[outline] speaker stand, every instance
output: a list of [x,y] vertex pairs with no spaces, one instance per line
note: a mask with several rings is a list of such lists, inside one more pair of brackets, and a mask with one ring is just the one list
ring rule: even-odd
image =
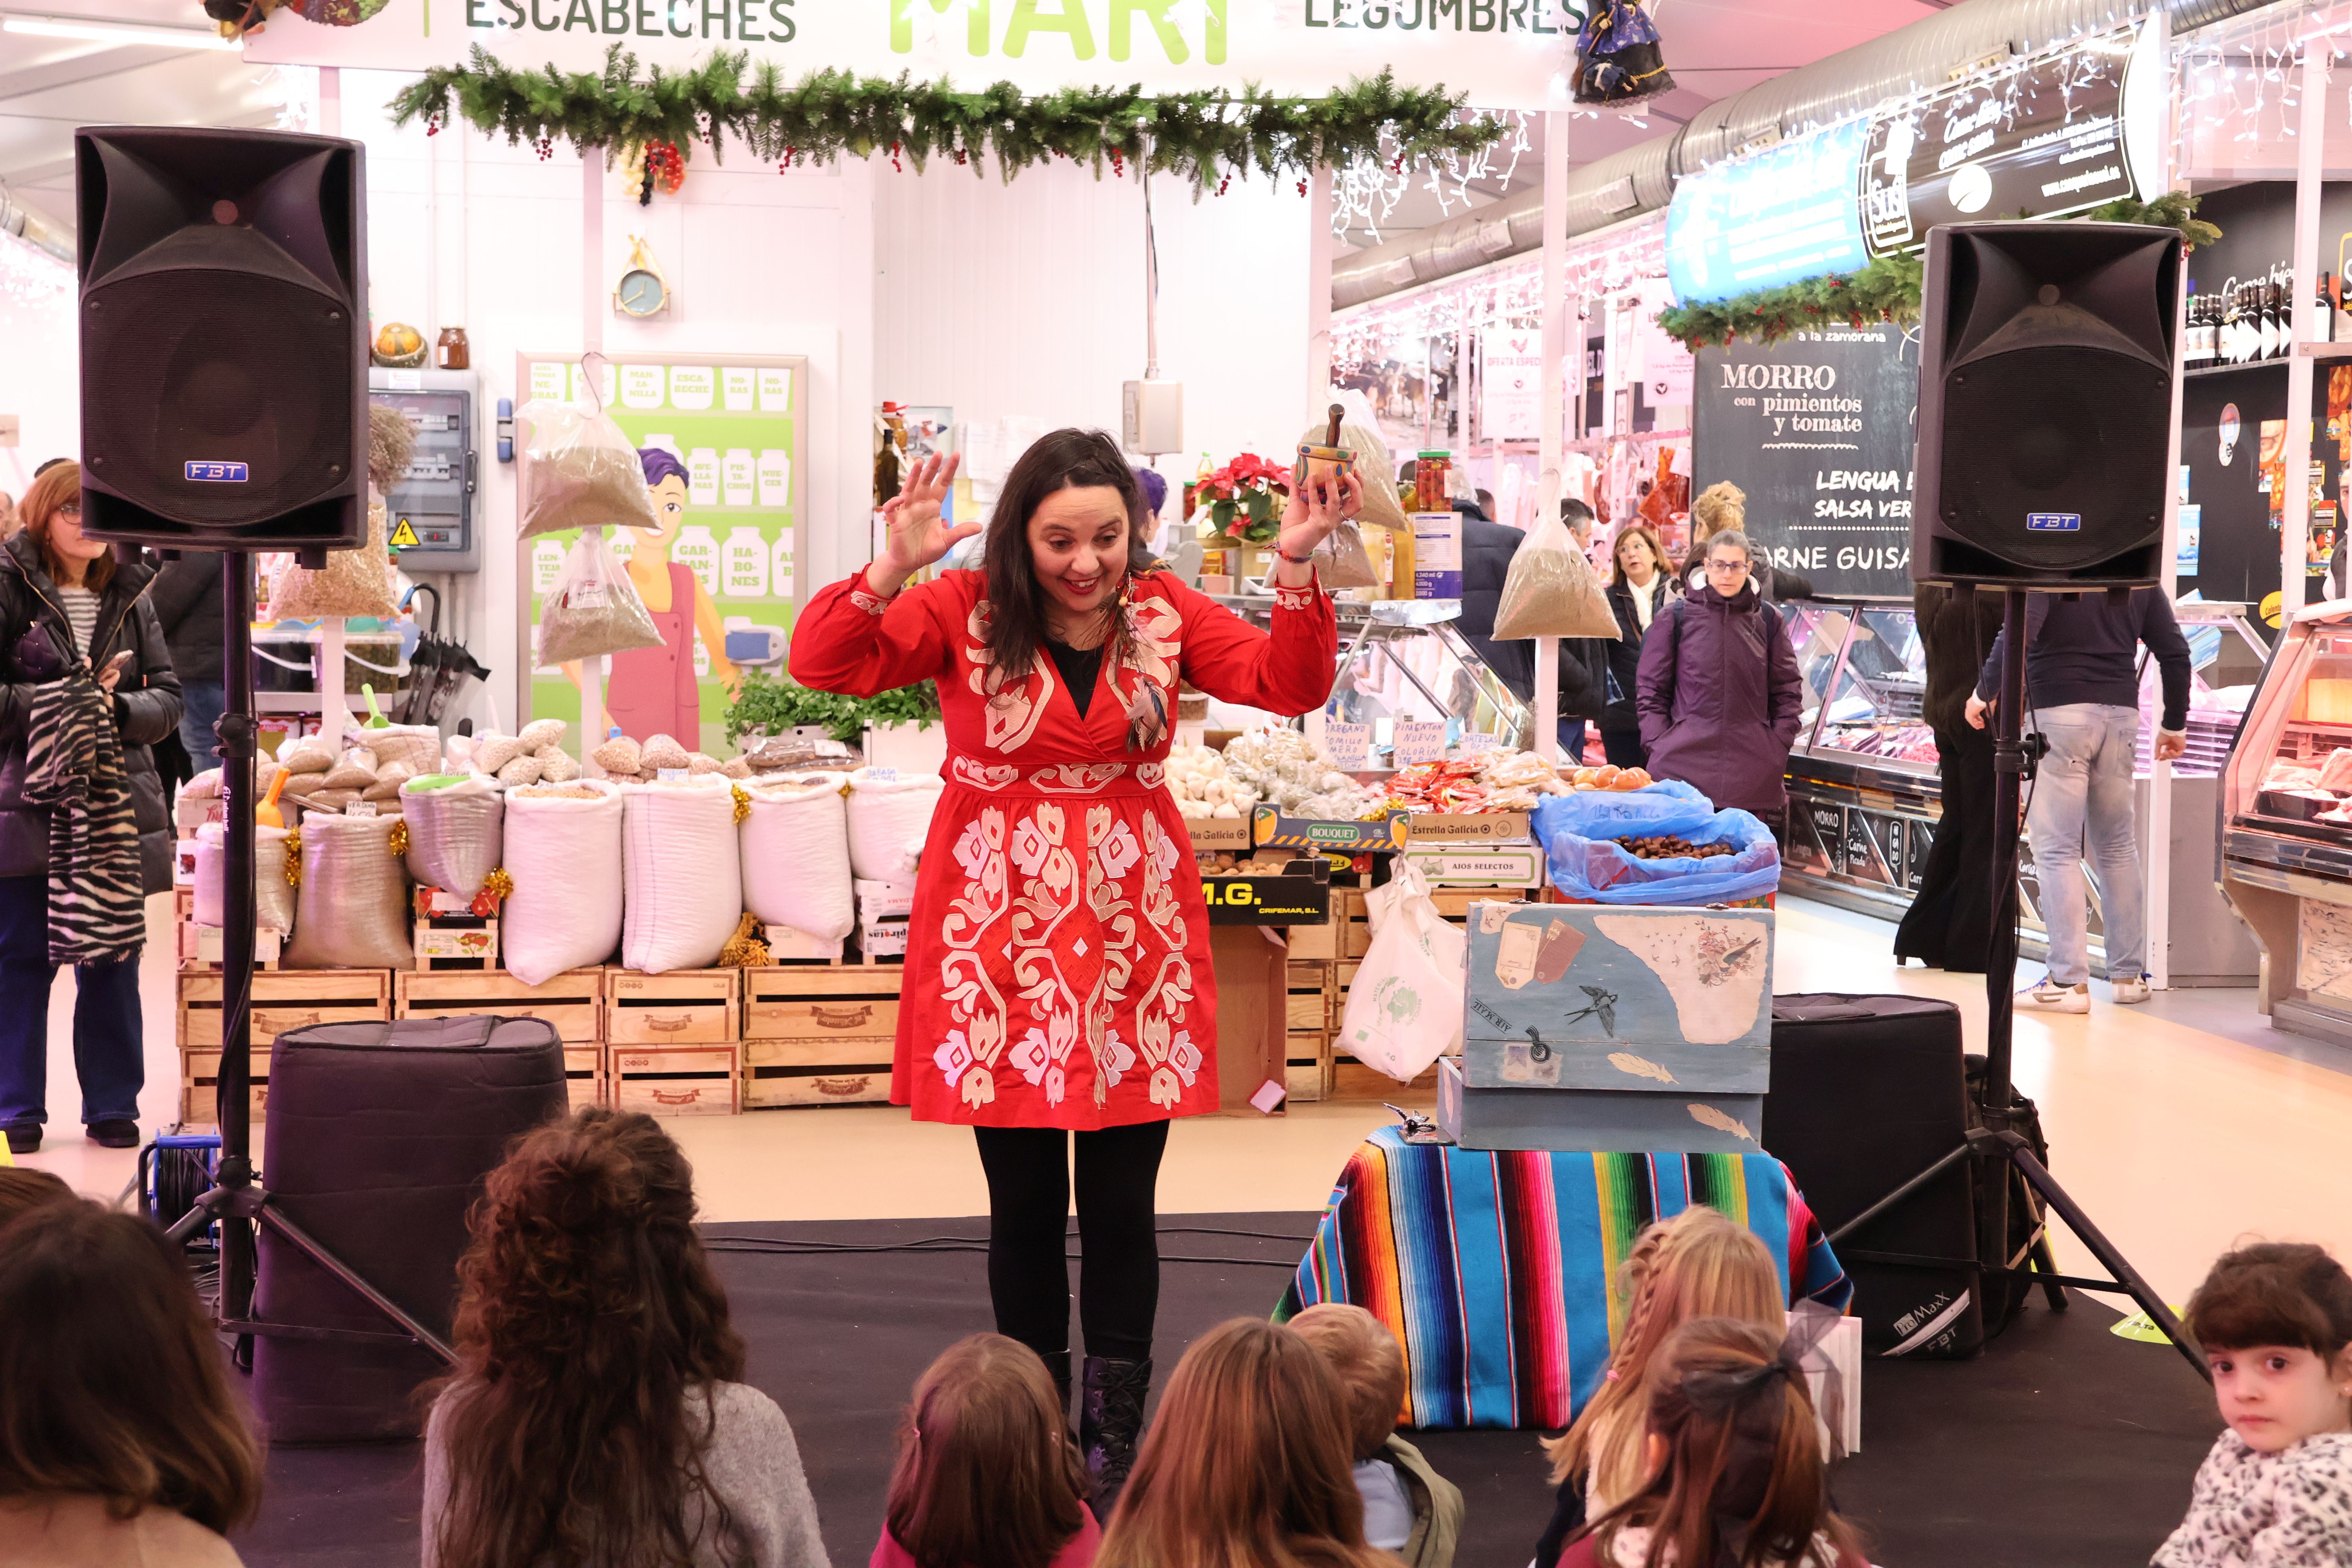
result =
[[[222,553],[225,708],[216,728],[222,772],[225,841],[222,1037],[215,1101],[223,1148],[213,1186],[166,1233],[180,1245],[206,1225],[221,1225],[219,1326],[239,1337],[239,1362],[249,1363],[250,1338],[257,1333],[343,1342],[416,1343],[449,1363],[456,1360],[450,1345],[283,1213],[259,1182],[250,1156],[250,1002],[257,913],[256,889],[256,723],[251,643],[252,559],[246,552]],[[271,1229],[383,1314],[400,1331],[394,1333],[265,1323],[251,1317],[257,1225]],[[321,717],[342,722],[341,710]]]
[[[2042,1164],[2026,1139],[2011,1128],[2014,998],[2018,943],[2019,824],[2027,761],[2021,737],[2025,657],[2026,589],[2011,585],[2005,589],[2000,679],[1994,720],[1993,945],[1987,963],[1987,1066],[1978,1107],[1981,1125],[1970,1131],[1963,1142],[1829,1234],[1832,1247],[1963,1161],[1972,1167],[1978,1226],[1977,1258],[1961,1260],[1857,1250],[1844,1254],[1855,1261],[1969,1272],[1978,1279],[1980,1301],[1987,1279],[2013,1279],[2041,1286],[2053,1309],[2064,1310],[2063,1287],[2129,1295],[2209,1384],[2213,1376],[2201,1352],[2168,1305]],[[2029,1255],[2032,1269],[2011,1267],[2009,1250],[2009,1205],[2018,1180],[2055,1211],[2108,1274],[2106,1279],[2058,1274],[2045,1234],[2037,1237]]]

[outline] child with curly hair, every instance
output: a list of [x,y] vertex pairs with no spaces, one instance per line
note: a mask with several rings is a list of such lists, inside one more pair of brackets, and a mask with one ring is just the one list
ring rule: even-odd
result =
[[685,1568],[824,1568],[827,1559],[792,1429],[772,1400],[744,1384],[745,1349],[694,1224],[692,1170],[676,1144],[651,1117],[591,1107],[526,1134],[490,1177],[472,1216],[473,1243],[458,1266],[461,1292],[454,1330],[457,1366],[441,1388],[428,1421],[425,1461],[423,1568],[503,1568],[524,1563],[608,1563]]
[[2189,1302],[2185,1321],[2208,1355],[2221,1417],[2228,1423],[2197,1474],[2189,1514],[2153,1558],[2153,1568],[2336,1568],[2352,1562],[2352,1276],[2323,1248],[2309,1244],[2263,1243],[2242,1247],[2220,1258]]

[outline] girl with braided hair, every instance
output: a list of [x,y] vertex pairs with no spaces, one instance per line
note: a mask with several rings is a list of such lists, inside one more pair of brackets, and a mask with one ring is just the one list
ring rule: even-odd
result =
[[1600,1386],[1564,1435],[1545,1444],[1559,1493],[1554,1516],[1536,1551],[1537,1568],[1554,1568],[1571,1532],[1639,1490],[1647,1473],[1644,1429],[1659,1352],[1682,1324],[1702,1317],[1731,1317],[1779,1334],[1786,1321],[1787,1300],[1771,1252],[1753,1232],[1713,1208],[1696,1205],[1642,1232],[1622,1270],[1628,1301],[1625,1323]]
[[1337,617],[1310,558],[1316,546],[1362,501],[1355,478],[1297,488],[1281,523],[1268,632],[1262,632],[1163,570],[1145,545],[1150,521],[1135,475],[1108,435],[1068,428],[1043,436],[1013,465],[998,494],[979,570],[951,570],[909,584],[982,525],[942,521],[958,459],[924,458],[885,510],[888,545],[870,566],[816,595],[794,628],[790,673],[807,687],[864,696],[936,679],[950,753],[920,863],[905,967],[911,983],[899,1002],[892,1098],[919,1119],[973,1126],[991,1195],[990,1287],[999,1331],[1036,1350],[1065,1390],[1071,1382],[1066,1231],[1074,1183],[1084,1268],[1079,1301],[1087,1353],[1080,1434],[1104,1508],[1125,1476],[1141,1427],[1158,1292],[1155,1184],[1170,1119],[1219,1109],[1215,984],[1207,917],[1189,836],[1163,779],[1180,679],[1225,701],[1297,715],[1325,702],[1336,670]]
[[1701,1318],[1678,1328],[1654,1359],[1643,1445],[1647,1479],[1635,1493],[1597,1519],[1569,1546],[1560,1568],[1867,1568],[1855,1532],[1831,1507],[1821,1430],[1799,1354],[1779,1330],[1726,1318]]

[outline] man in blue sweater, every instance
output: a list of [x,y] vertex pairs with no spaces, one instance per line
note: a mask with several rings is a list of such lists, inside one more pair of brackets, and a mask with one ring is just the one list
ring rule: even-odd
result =
[[[2085,888],[2082,865],[2086,836],[2102,894],[2106,964],[2116,1003],[2137,1004],[2147,1000],[2142,879],[2137,847],[2134,784],[2139,723],[2137,648],[2144,643],[2158,665],[2163,710],[2153,755],[2166,761],[2183,755],[2191,669],[2188,646],[2164,593],[2143,586],[2119,600],[2102,591],[2029,595],[2026,622],[2026,731],[2042,732],[2049,745],[2032,782],[2027,824],[2048,935],[2048,973],[2021,997],[2042,1011],[2081,1014],[2089,1011]],[[1971,725],[1982,729],[1998,689],[2006,632],[1995,640],[1965,716]]]

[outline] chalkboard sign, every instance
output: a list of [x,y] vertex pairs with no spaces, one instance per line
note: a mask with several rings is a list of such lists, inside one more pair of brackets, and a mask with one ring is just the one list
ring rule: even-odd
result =
[[1693,437],[1694,493],[1727,479],[1747,493],[1746,530],[1770,552],[1775,566],[1796,572],[1824,596],[1876,595],[1909,597],[1910,514],[1918,351],[1916,331],[1882,325],[1861,329],[1828,328],[1763,346],[1741,339],[1726,347],[1703,347],[1696,355]]

